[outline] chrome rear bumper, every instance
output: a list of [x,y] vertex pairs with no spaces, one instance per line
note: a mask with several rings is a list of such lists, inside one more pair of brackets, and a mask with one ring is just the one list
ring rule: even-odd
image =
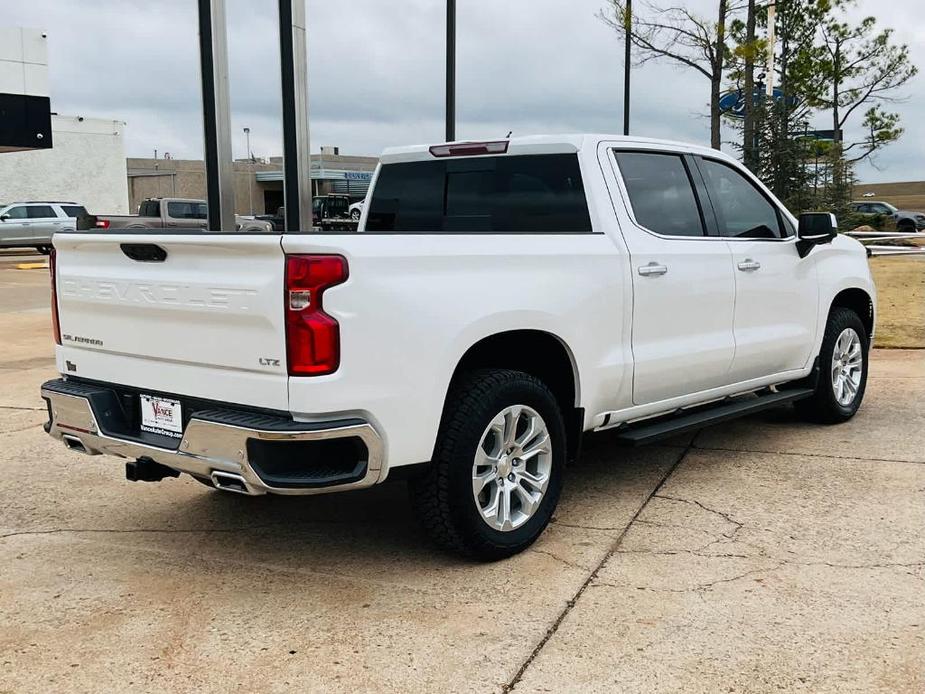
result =
[[[127,459],[148,459],[177,471],[212,480],[240,480],[236,485],[218,488],[254,495],[270,493],[285,495],[309,495],[369,487],[384,479],[383,443],[379,434],[369,423],[355,419],[320,424],[296,422],[230,410],[223,416],[223,411],[193,412],[176,449],[165,448],[117,436],[103,430],[92,403],[92,387],[63,380],[55,380],[42,385],[41,395],[48,402],[49,420],[45,426],[47,433],[72,449],[91,455],[105,454]],[[367,448],[365,474],[359,479],[343,484],[280,487],[271,485],[262,480],[249,459],[248,442],[254,440],[266,442],[308,442],[342,438],[358,438]]]

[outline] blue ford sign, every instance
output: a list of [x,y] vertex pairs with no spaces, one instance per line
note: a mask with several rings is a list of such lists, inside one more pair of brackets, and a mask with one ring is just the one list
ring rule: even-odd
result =
[[[719,107],[721,112],[728,116],[736,118],[744,118],[745,106],[744,90],[739,89],[728,91],[721,95],[719,103]],[[754,89],[753,96],[753,102],[757,104],[764,98],[765,90],[763,86],[759,86]],[[776,102],[784,99],[784,94],[782,90],[774,87],[772,99]],[[793,96],[788,101],[791,105],[795,104],[796,100]]]
[[345,177],[347,180],[366,181],[372,181],[372,172],[367,172],[345,171]]

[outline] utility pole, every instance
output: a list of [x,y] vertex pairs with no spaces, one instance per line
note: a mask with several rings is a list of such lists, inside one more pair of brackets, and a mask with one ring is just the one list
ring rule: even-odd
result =
[[235,231],[235,206],[233,184],[230,113],[230,106],[226,17],[224,0],[199,0],[198,13],[204,132],[204,144],[208,215],[208,228],[213,231]]
[[629,136],[630,120],[631,68],[632,4],[632,0],[626,0],[624,23],[625,43],[624,70],[624,112],[623,135]]
[[243,131],[246,137],[246,148],[247,158],[253,161],[253,155],[251,151],[250,142],[250,132],[251,132],[249,127],[244,127]]
[[456,0],[447,0],[446,35],[446,141],[450,142],[456,140],[456,36]]

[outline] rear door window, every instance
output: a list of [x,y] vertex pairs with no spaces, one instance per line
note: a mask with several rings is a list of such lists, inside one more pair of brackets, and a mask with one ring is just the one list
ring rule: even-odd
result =
[[662,153],[616,151],[615,155],[630,201],[631,206],[637,223],[650,230],[666,236],[687,236],[700,237],[705,235],[701,213],[688,170],[682,156]]
[[186,219],[203,220],[207,219],[207,205],[203,202],[169,202],[167,206],[167,216],[176,219]]
[[51,206],[39,205],[34,205],[27,208],[28,219],[39,219],[58,218]]
[[546,155],[516,155],[412,162],[382,165],[372,196],[366,230],[376,232],[571,233],[592,231],[577,154],[550,154]]

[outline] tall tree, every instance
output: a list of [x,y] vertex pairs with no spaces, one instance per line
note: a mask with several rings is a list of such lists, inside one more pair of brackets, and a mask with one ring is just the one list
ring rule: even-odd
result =
[[[825,53],[824,66],[824,82],[829,88],[815,99],[815,105],[831,112],[831,120],[836,142],[846,154],[853,151],[848,162],[856,162],[868,157],[887,144],[896,140],[903,132],[898,114],[885,111],[883,105],[896,99],[895,92],[917,74],[917,68],[908,60],[908,46],[892,44],[892,29],[877,30],[875,17],[867,17],[854,27],[842,18],[832,18],[822,24],[820,32]],[[845,145],[843,131],[855,113],[864,113],[862,124],[866,133],[865,138]]]
[[599,18],[621,36],[625,38],[628,26],[632,43],[637,49],[637,60],[639,64],[659,59],[664,59],[694,70],[710,81],[710,107],[711,145],[716,149],[721,148],[721,116],[719,104],[728,49],[727,40],[728,0],[718,0],[716,21],[696,15],[684,6],[660,6],[651,1],[642,8],[634,8],[632,16],[628,18],[625,0],[607,0],[608,6],[598,13]]

